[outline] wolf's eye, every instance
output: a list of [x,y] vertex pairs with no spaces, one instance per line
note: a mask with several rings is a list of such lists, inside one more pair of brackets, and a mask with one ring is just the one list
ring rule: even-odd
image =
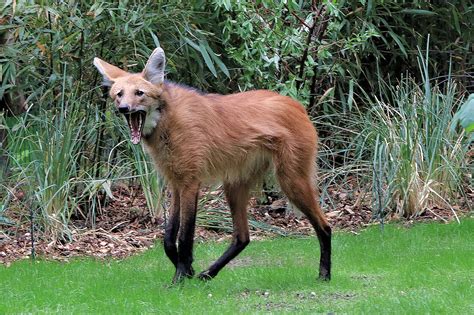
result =
[[119,98],[123,96],[123,91],[119,91],[116,95],[118,96],[116,97],[120,97]]
[[136,96],[143,96],[144,94],[144,92],[140,90],[137,90],[135,93]]

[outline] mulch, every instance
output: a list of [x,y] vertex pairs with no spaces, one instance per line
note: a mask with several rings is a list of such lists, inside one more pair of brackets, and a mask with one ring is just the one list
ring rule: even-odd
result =
[[[146,202],[143,196],[135,191],[129,191],[121,186],[114,189],[114,200],[110,200],[107,205],[100,210],[93,225],[82,217],[72,220],[68,242],[51,240],[35,233],[35,256],[44,259],[66,261],[73,257],[94,257],[102,259],[121,259],[154,247],[163,236],[164,219],[151,217],[146,208]],[[314,235],[314,231],[306,218],[296,210],[287,210],[292,207],[288,205],[286,199],[270,199],[264,206],[252,198],[249,208],[249,215],[251,230],[251,239],[268,238],[279,234],[288,235]],[[374,219],[369,205],[361,201],[367,199],[359,192],[342,192],[338,190],[330,191],[323,209],[332,209],[325,214],[334,230],[342,230],[357,234],[361,229],[381,222]],[[30,226],[26,216],[20,216],[11,219],[17,222],[15,226],[4,227],[0,226],[0,264],[10,265],[13,261],[31,258],[32,252]],[[400,221],[407,226],[416,221],[435,221],[448,222],[456,219],[451,209],[433,207],[415,219],[408,220],[394,216],[387,219]],[[196,241],[201,242],[205,240],[222,241],[230,241],[231,233],[222,231],[219,227],[203,227],[198,225],[196,229]],[[214,191],[203,190],[201,196],[206,196],[202,213],[212,213],[213,209],[228,209],[221,190]],[[458,209],[457,215],[465,215],[467,210]]]

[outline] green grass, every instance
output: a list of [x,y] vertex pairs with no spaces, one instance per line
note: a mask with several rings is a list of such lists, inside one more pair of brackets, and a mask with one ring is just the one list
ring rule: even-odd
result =
[[[334,256],[332,281],[328,283],[316,282],[316,274],[318,247],[315,238],[284,238],[254,242],[240,255],[235,264],[223,270],[219,276],[211,282],[205,283],[193,279],[180,286],[168,286],[174,272],[160,245],[144,254],[121,261],[100,261],[85,259],[64,263],[42,261],[37,263],[23,261],[12,264],[9,268],[0,267],[0,313],[170,313],[203,314],[261,313],[269,311],[276,313],[406,313],[444,313],[465,314],[474,312],[474,220],[466,219],[460,224],[418,224],[410,229],[389,224],[382,233],[380,227],[374,227],[357,235],[336,232],[333,239]],[[204,243],[197,245],[195,268],[200,270],[221,254],[227,244]]]

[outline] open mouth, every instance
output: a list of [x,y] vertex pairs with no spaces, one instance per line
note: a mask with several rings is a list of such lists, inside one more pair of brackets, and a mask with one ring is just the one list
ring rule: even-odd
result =
[[141,140],[142,135],[142,131],[144,126],[146,116],[146,112],[141,110],[124,114],[127,120],[130,129],[131,135],[131,142],[134,144],[138,144]]

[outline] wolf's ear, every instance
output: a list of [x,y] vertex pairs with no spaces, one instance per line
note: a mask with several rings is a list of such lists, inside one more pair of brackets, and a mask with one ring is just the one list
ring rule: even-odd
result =
[[156,48],[152,53],[149,58],[143,72],[145,79],[150,82],[154,84],[159,84],[163,83],[164,79],[165,60],[165,54],[162,48]]
[[111,86],[117,78],[128,74],[127,72],[100,59],[96,57],[93,62],[94,65],[102,75],[104,79],[103,84],[106,86]]

